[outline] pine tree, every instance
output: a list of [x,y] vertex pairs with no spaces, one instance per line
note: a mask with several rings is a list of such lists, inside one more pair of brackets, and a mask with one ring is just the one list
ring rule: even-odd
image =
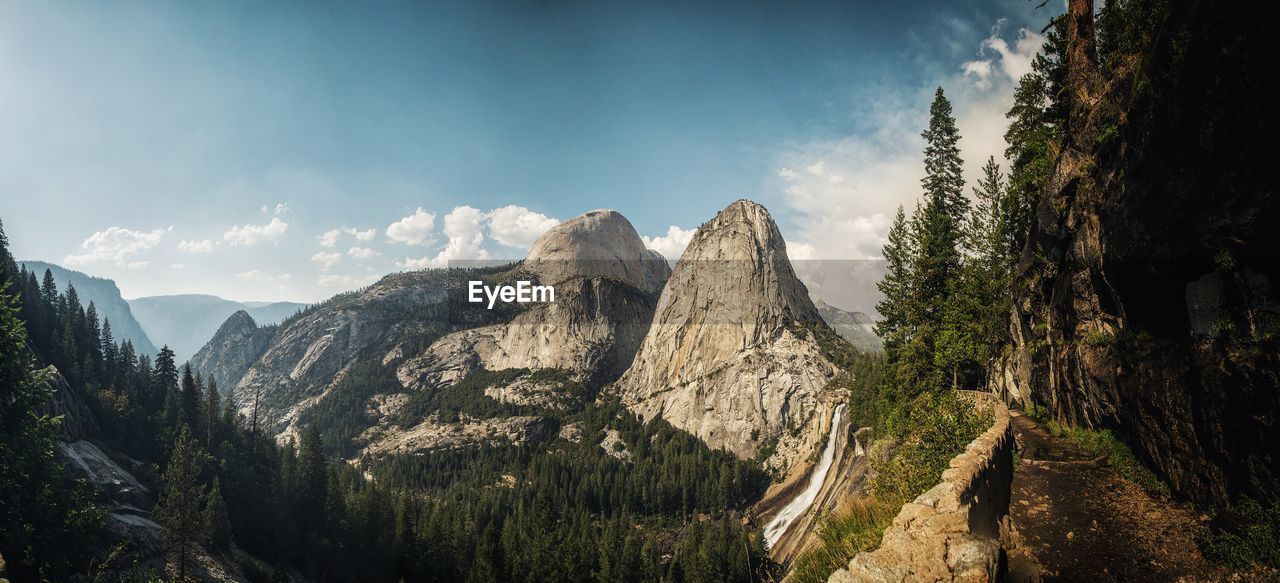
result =
[[[914,248],[908,299],[897,308],[907,315],[910,334],[889,357],[893,377],[898,386],[912,393],[942,385],[944,377],[939,355],[952,353],[954,346],[938,346],[938,342],[948,342],[952,338],[943,335],[946,302],[956,290],[961,260],[962,225],[969,205],[962,192],[964,184],[958,146],[959,134],[952,116],[952,107],[939,87],[931,106],[929,128],[921,135],[926,139],[924,190],[924,203],[912,217],[910,229]],[[958,371],[952,366],[952,385]]]
[[219,430],[219,416],[223,412],[220,402],[220,398],[215,380],[211,377],[209,380],[205,398],[203,414],[203,422],[206,433],[206,448],[212,450],[213,444],[216,436]]
[[313,423],[304,430],[299,448],[298,462],[297,493],[295,509],[298,524],[304,528],[317,533],[322,532],[326,523],[325,508],[327,497],[327,464],[318,428]]
[[876,306],[882,318],[876,325],[876,334],[882,338],[887,351],[892,355],[903,344],[905,335],[909,333],[910,310],[908,305],[911,295],[911,271],[914,260],[913,242],[906,221],[903,208],[899,206],[888,234],[888,240],[882,251],[886,264],[886,274],[876,287],[885,296]]
[[960,135],[953,116],[951,103],[946,97],[942,88],[938,87],[931,105],[929,126],[921,135],[926,140],[925,157],[926,175],[921,181],[927,199],[931,201],[937,198],[944,214],[956,221],[956,229],[968,210],[969,203],[964,194],[963,164],[958,147]]
[[203,519],[207,533],[206,539],[212,549],[225,551],[229,550],[232,540],[231,525],[226,505],[221,492],[220,480],[215,476],[210,491],[207,496]]
[[223,401],[222,421],[222,425],[230,430],[237,429],[240,427],[239,416],[236,406],[235,399],[235,388],[233,385],[228,391],[228,393]]
[[184,581],[189,554],[195,546],[204,542],[206,531],[201,508],[201,489],[198,484],[203,455],[187,427],[182,426],[168,464],[163,474],[164,487],[157,509],[157,517],[168,533],[171,551],[177,553],[179,572],[178,581]]
[[166,403],[166,397],[171,393],[176,390],[179,378],[174,353],[166,344],[157,354],[152,375],[152,382],[142,404],[144,411],[149,414],[159,412],[161,407]]
[[1031,224],[1032,212],[1041,192],[1047,188],[1047,182],[1055,160],[1055,146],[1061,142],[1062,129],[1067,115],[1066,99],[1062,92],[1066,81],[1066,68],[1063,56],[1066,50],[1066,19],[1058,17],[1049,25],[1045,44],[1032,62],[1032,70],[1021,78],[1014,94],[1014,104],[1006,116],[1011,122],[1004,135],[1007,146],[1004,156],[1010,161],[1010,174],[1002,212],[1008,225],[1003,235],[1007,256],[1015,260],[1020,255]]

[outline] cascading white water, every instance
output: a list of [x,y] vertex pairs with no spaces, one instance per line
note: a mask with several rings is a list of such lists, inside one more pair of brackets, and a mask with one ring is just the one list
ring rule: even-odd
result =
[[782,536],[794,520],[804,514],[816,499],[833,464],[839,429],[845,404],[839,404],[833,414],[831,427],[826,445],[818,464],[811,476],[805,490],[790,502],[765,526],[764,533],[766,547],[772,547]]

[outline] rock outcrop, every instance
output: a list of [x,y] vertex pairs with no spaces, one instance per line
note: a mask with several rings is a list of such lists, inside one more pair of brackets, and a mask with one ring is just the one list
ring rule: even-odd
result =
[[824,436],[818,427],[825,421],[816,417],[823,387],[836,371],[806,326],[825,326],[787,258],[784,240],[765,208],[753,202],[743,200],[733,203],[696,232],[664,288],[651,325],[630,368],[615,386],[627,405],[646,419],[659,417],[698,436],[713,448],[724,449],[748,459],[770,444],[777,444],[768,464],[782,470],[809,456]]
[[412,427],[403,429],[395,427],[374,429],[381,434],[369,439],[372,444],[365,449],[365,455],[375,458],[401,454],[413,454],[429,451],[461,449],[487,444],[492,445],[518,445],[538,442],[557,436],[559,428],[551,421],[543,417],[514,416],[498,419],[470,419],[450,423],[442,422],[433,416]]
[[216,382],[224,393],[236,385],[244,374],[267,348],[276,330],[276,326],[258,327],[253,318],[244,309],[235,312],[223,322],[214,335],[190,360],[193,369]]
[[657,295],[670,273],[668,262],[647,249],[630,223],[621,214],[611,210],[595,210],[569,220],[545,232],[533,245],[529,256],[507,279],[530,279],[555,288],[556,302],[536,304],[504,323],[464,330],[445,336],[399,367],[397,374],[407,388],[415,389],[458,381],[475,369],[556,368],[582,374],[598,384],[616,379],[630,364],[651,320]]
[[[275,435],[293,436],[301,423],[314,421],[310,412],[328,401],[357,363],[374,363],[388,372],[393,384],[358,398],[367,399],[363,446],[380,452],[413,449],[379,442],[393,439],[387,420],[407,401],[402,394],[438,389],[455,384],[479,369],[557,369],[594,388],[615,379],[627,369],[648,327],[659,291],[671,271],[666,260],[646,249],[631,224],[617,212],[598,209],[560,224],[537,239],[527,260],[504,266],[416,271],[390,275],[364,290],[343,294],[308,308],[275,328],[258,328],[244,312],[235,313],[193,360],[193,365],[227,389],[233,386],[240,410]],[[471,280],[490,286],[524,281],[555,287],[555,302],[517,304],[500,302],[491,309],[468,301]],[[490,388],[495,399],[524,404],[552,405],[556,399],[533,394],[536,385],[525,383],[519,386]]]
[[1082,426],[1112,428],[1181,495],[1205,504],[1223,504],[1242,494],[1271,501],[1280,497],[1280,465],[1275,446],[1280,439],[1280,316],[1274,283],[1279,281],[1280,199],[1273,194],[1280,177],[1274,146],[1280,120],[1267,97],[1239,81],[1271,75],[1264,65],[1273,51],[1267,27],[1202,1],[1149,17],[1159,28],[1142,38],[1180,40],[1136,47],[1107,66],[1097,63],[1092,2],[1073,0],[1068,18],[1067,115],[1060,154],[1038,205],[1020,264],[1011,327],[1014,342],[996,376],[1011,401],[1037,400],[1060,418]]

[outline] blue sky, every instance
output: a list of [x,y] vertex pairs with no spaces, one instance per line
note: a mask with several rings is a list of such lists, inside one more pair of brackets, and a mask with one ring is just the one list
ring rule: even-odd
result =
[[256,2],[0,2],[0,215],[18,258],[48,260],[116,280],[127,297],[174,293],[211,293],[238,300],[318,300],[395,270],[482,257],[521,257],[536,234],[559,220],[601,207],[621,210],[656,249],[676,257],[690,231],[736,198],[752,198],[771,208],[797,258],[874,258],[895,206],[915,200],[921,171],[919,135],[934,86],[943,85],[956,103],[967,166],[973,173],[987,155],[999,153],[1012,84],[1039,45],[1038,32],[1060,6],[1036,9],[1037,2],[638,3],[634,2],[278,3]]

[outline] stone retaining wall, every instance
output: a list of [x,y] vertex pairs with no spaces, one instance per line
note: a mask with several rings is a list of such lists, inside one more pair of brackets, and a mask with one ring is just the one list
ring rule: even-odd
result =
[[1007,539],[1009,502],[1013,469],[1012,456],[1015,445],[1007,407],[991,393],[964,392],[974,399],[977,407],[994,413],[994,424],[966,447],[965,451],[951,460],[949,469],[943,472],[941,482],[903,507],[885,533],[878,550],[860,553],[852,559],[847,567],[832,574],[828,583],[883,581],[942,581],[987,582],[1001,579],[1006,568],[1002,541]]

